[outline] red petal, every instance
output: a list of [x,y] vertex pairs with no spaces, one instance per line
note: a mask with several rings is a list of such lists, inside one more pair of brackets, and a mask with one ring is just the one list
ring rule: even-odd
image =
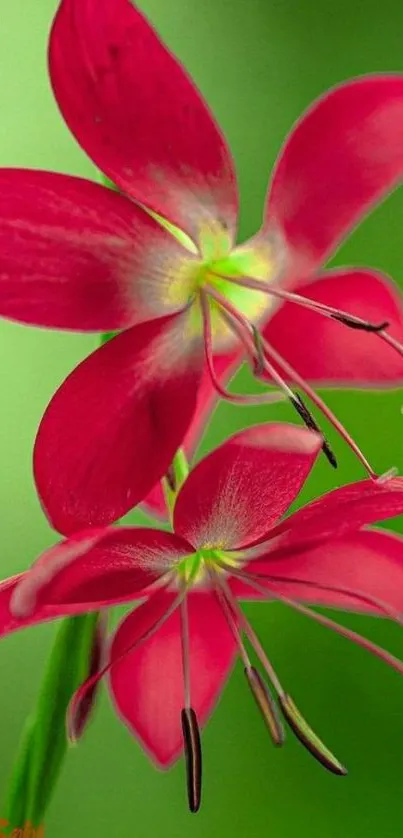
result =
[[192,334],[187,338],[188,314],[184,313],[137,326],[119,335],[94,352],[71,373],[52,399],[41,422],[35,446],[34,459],[35,476],[39,494],[45,510],[54,527],[64,534],[92,525],[103,525],[118,519],[141,500],[166,472],[186,432],[194,412],[203,363],[203,349],[201,340]]
[[403,171],[403,75],[392,74],[363,77],[343,84],[321,97],[303,116],[293,129],[278,160],[267,202],[267,226],[280,226],[291,249],[294,273],[302,277],[324,262],[340,241],[372,206],[398,183]]
[[100,331],[120,329],[138,322],[175,311],[186,305],[188,297],[186,270],[191,271],[192,258],[176,240],[144,211],[116,192],[85,180],[64,175],[38,171],[0,170],[0,315],[40,326]]
[[[183,750],[183,743],[180,713],[184,705],[184,693],[180,613],[178,608],[158,630],[155,634],[115,664],[111,669],[110,684],[113,697],[119,714],[150,755],[160,767],[166,768],[175,761]],[[191,701],[200,725],[204,724],[211,713],[232,667],[237,649],[235,641],[214,593],[191,593],[188,600],[191,695]],[[111,652],[112,660],[117,658],[166,612],[172,603],[173,595],[158,593],[124,619],[114,637]]]
[[[203,435],[207,423],[210,419],[218,398],[217,392],[211,381],[211,377],[205,365],[197,400],[197,406],[193,418],[183,442],[183,447],[189,460],[193,458]],[[214,365],[218,380],[225,385],[235,372],[241,361],[241,357],[239,353],[234,352],[230,354],[214,356]],[[161,483],[157,483],[144,502],[145,511],[152,516],[166,517],[167,510]]]
[[287,559],[276,559],[275,552],[259,560],[253,561],[244,568],[245,572],[258,573],[270,576],[277,576],[287,581],[276,583],[276,591],[292,598],[314,604],[374,613],[382,613],[375,605],[337,591],[318,590],[318,588],[297,583],[294,579],[307,581],[319,585],[356,591],[358,595],[372,597],[383,601],[403,614],[403,537],[384,532],[368,530],[350,534],[340,539],[325,540],[316,546],[301,552],[292,553]]
[[[403,381],[403,358],[374,334],[349,328],[342,324],[295,304],[286,302],[279,308],[264,330],[265,337],[305,380],[319,384],[394,385]],[[329,272],[309,283],[299,285],[298,293],[309,299],[344,311],[376,324],[386,321],[391,324],[388,333],[399,341],[403,342],[403,305],[396,286],[380,273],[362,269],[348,269]]]
[[174,567],[177,562],[192,553],[192,548],[183,540],[167,532],[144,528],[120,528],[110,527],[98,530],[88,529],[79,533],[49,549],[37,560],[18,585],[13,597],[12,610],[14,616],[24,618],[33,615],[35,623],[43,618],[43,610],[52,607],[52,616],[84,612],[135,599],[139,594]]
[[248,428],[232,437],[198,464],[189,476],[179,494],[174,511],[174,527],[176,532],[184,537],[196,547],[213,547],[219,549],[239,548],[266,535],[270,528],[286,510],[297,495],[310,471],[321,447],[321,438],[307,429],[287,424],[267,424]]
[[234,234],[237,215],[237,191],[232,160],[226,143],[201,96],[181,65],[164,46],[142,14],[127,0],[64,0],[56,16],[50,42],[50,72],[54,93],[67,124],[81,145],[100,169],[128,194],[196,237],[202,222],[219,221]]
[[345,485],[322,496],[299,510],[272,530],[271,539],[276,537],[275,548],[287,552],[291,549],[299,549],[313,541],[331,538],[339,538],[350,532],[372,523],[396,516],[403,513],[403,478],[397,477],[381,482],[366,480]]

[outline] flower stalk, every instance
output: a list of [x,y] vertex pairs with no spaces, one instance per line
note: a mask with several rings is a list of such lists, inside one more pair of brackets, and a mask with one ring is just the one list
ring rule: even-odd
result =
[[9,823],[15,826],[30,821],[35,827],[39,827],[52,798],[67,750],[65,719],[67,707],[72,694],[87,676],[98,622],[98,613],[65,618],[60,627],[50,656],[35,710],[27,722],[12,773],[5,802],[2,810]]

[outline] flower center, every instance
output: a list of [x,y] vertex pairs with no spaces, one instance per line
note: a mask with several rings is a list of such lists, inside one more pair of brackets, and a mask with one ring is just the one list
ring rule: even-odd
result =
[[212,570],[216,573],[221,574],[230,573],[232,568],[236,568],[240,563],[240,557],[214,548],[205,547],[181,560],[175,568],[179,583],[187,583],[192,585],[192,587],[202,587],[210,584],[210,578],[209,571]]
[[[228,238],[221,230],[212,231],[208,230],[201,237],[200,244],[202,259],[195,273],[193,288],[196,304],[194,308],[195,328],[202,328],[202,316],[199,301],[199,292],[203,290],[208,294],[209,289],[214,290],[251,323],[256,326],[264,320],[273,307],[274,301],[265,291],[253,290],[236,284],[232,279],[247,276],[266,284],[275,281],[280,275],[282,267],[281,250],[279,242],[272,239],[255,238],[231,250]],[[223,316],[222,307],[212,298],[210,303],[213,346],[215,351],[225,350],[236,344],[236,337]]]

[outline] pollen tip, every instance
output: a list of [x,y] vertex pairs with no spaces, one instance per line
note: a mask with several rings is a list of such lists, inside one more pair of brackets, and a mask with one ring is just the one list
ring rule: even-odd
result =
[[182,709],[181,717],[186,765],[187,783],[188,803],[190,812],[194,813],[198,812],[201,802],[202,764],[202,757],[200,732],[196,714],[193,708],[187,707]]
[[304,718],[291,698],[288,694],[279,695],[279,702],[284,716],[293,732],[299,740],[312,755],[328,770],[332,773],[341,776],[347,776],[347,770],[324,744],[314,732]]
[[274,745],[278,747],[282,746],[285,741],[285,731],[278,713],[277,707],[268,686],[254,666],[249,666],[243,669],[252,693],[259,708]]
[[338,463],[335,455],[329,444],[325,438],[322,444],[322,450],[331,466],[336,469],[338,468]]

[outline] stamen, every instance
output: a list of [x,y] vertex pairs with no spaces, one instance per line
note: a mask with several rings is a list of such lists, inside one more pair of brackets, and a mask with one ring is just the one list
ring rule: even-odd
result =
[[[236,568],[231,570],[231,574],[237,576],[245,581],[257,590],[265,594],[269,591],[262,584],[258,584],[257,579],[272,582],[278,582],[291,585],[295,584],[310,587],[316,590],[342,594],[352,598],[360,602],[373,606],[385,616],[398,624],[403,626],[403,618],[402,614],[385,601],[377,597],[365,593],[360,589],[343,586],[330,585],[294,576],[292,578],[275,574],[269,574],[255,573],[248,571],[243,571]],[[259,555],[255,555],[253,559],[259,559]]]
[[390,325],[388,321],[384,321],[379,324],[374,324],[357,316],[331,306],[315,301],[293,292],[247,277],[228,277],[228,280],[238,285],[262,292],[264,292],[271,296],[299,305],[315,312],[336,320],[351,328],[363,330],[369,332],[380,333]]
[[[222,587],[246,634],[268,674],[277,692],[280,705],[284,716],[299,739],[307,748],[328,770],[338,774],[346,774],[347,771],[313,731],[304,719],[289,696],[283,689],[276,674],[259,641],[243,614],[225,581],[220,578],[219,583]],[[261,692],[255,692],[256,682],[252,685],[249,681],[256,700],[260,704],[260,699],[264,698]],[[273,724],[272,717],[273,707],[266,703],[264,707],[269,709],[269,716],[265,723]],[[279,737],[279,729],[274,730]],[[262,681],[263,692],[266,687]],[[277,720],[274,716],[274,725]],[[239,574],[245,577],[247,574]]]
[[329,618],[316,612],[310,608],[302,604],[277,593],[271,590],[273,596],[288,605],[295,610],[311,618],[320,624],[333,630],[340,635],[350,640],[362,648],[370,652],[375,656],[379,658],[392,668],[403,675],[403,662],[390,653],[371,641],[356,632],[341,625]]
[[296,386],[300,387],[308,397],[320,410],[337,431],[345,442],[351,449],[359,460],[370,477],[376,481],[377,475],[360,449],[353,439],[342,424],[331,410],[322,399],[298,373],[275,349],[265,338],[263,341],[265,350],[292,380]]
[[221,313],[225,321],[241,340],[245,347],[251,359],[254,373],[259,370],[261,364],[264,363],[264,368],[285,394],[288,399],[292,402],[296,397],[292,390],[277,371],[262,354],[259,345],[259,338],[256,337],[256,328],[241,314],[237,310],[229,301],[214,288],[206,285],[205,290],[219,305],[221,309]]
[[332,467],[337,468],[337,460],[323,432],[299,395],[294,392],[264,354],[265,342],[256,327],[248,322],[217,290],[206,285],[206,290],[221,307],[222,315],[227,323],[240,338],[247,350],[249,356],[252,360],[252,372],[258,378],[264,378],[267,374],[281,389],[308,428],[315,430],[320,433],[323,439],[322,449]]
[[399,342],[392,336],[386,332],[379,332],[379,336],[383,341],[387,343],[396,351],[403,357],[403,345]]
[[384,321],[379,324],[374,324],[367,322],[360,322],[355,318],[351,316],[342,314],[338,315],[334,314],[331,314],[330,317],[339,322],[351,328],[355,329],[362,330],[372,333],[378,333],[389,327],[390,325],[389,321]]
[[[293,405],[304,422],[307,428],[323,434],[318,424],[298,393],[297,393],[292,401]],[[337,460],[327,440],[323,437],[322,449],[329,462],[333,468],[337,468]]]
[[211,579],[216,595],[223,610],[229,627],[232,632],[238,647],[240,656],[244,665],[245,670],[251,669],[251,663],[248,654],[242,641],[241,635],[239,631],[237,623],[234,617],[230,606],[226,599],[217,575],[212,568],[206,568]]
[[[274,744],[278,746],[282,745],[285,740],[284,730],[279,717],[277,708],[268,686],[263,680],[257,670],[252,665],[242,640],[238,626],[238,615],[234,616],[234,605],[237,605],[230,592],[228,598],[224,583],[213,569],[209,567],[208,571],[217,596],[225,614],[229,626],[237,643],[241,658],[244,664],[244,670],[250,689],[261,712]],[[270,676],[273,683],[279,684],[277,677],[271,667],[274,678]],[[241,611],[242,623],[246,621]]]
[[257,636],[251,626],[248,622],[243,612],[225,580],[215,574],[216,582],[221,588],[228,603],[244,633],[247,637],[250,643],[257,655],[269,677],[275,689],[279,695],[286,694],[273,667],[264,650]]
[[[276,599],[317,622],[322,625],[333,630],[337,633],[379,658],[400,674],[403,674],[403,662],[376,644],[354,631],[313,610],[313,609],[276,591],[274,577],[266,578],[267,586],[262,586],[255,582],[248,574],[236,571],[232,571],[234,575],[239,575],[243,578],[253,587],[267,594],[268,592]],[[401,622],[400,615],[396,622]]]
[[317,313],[335,320],[351,328],[373,333],[388,344],[403,357],[403,345],[387,332],[386,330],[390,325],[389,321],[383,321],[379,324],[375,324],[344,311],[304,297],[300,295],[248,277],[226,277],[227,280],[239,285],[255,290],[266,293],[280,299],[297,304]]
[[186,765],[188,798],[189,808],[192,813],[196,813],[200,809],[201,795],[202,765],[202,758],[200,733],[196,715],[194,710],[189,706],[181,710],[181,717],[184,745]]
[[289,695],[279,696],[279,701],[284,715],[292,730],[298,739],[319,762],[332,773],[343,776],[347,775],[347,770],[324,744],[306,721]]
[[285,732],[279,716],[277,707],[268,686],[262,678],[254,666],[245,667],[244,672],[253,695],[260,710],[273,742],[276,746],[280,746],[284,744],[285,740]]
[[185,594],[180,604],[181,616],[181,634],[182,656],[184,687],[184,702],[186,708],[190,708],[190,665],[189,642],[189,632],[188,617],[187,598]]
[[221,385],[215,373],[212,340],[211,320],[208,297],[202,290],[200,296],[203,320],[205,343],[205,352],[207,365],[212,383],[217,392],[221,397],[230,402],[242,405],[257,405],[270,403],[274,403],[284,400],[284,395],[276,393],[270,393],[245,395],[241,394],[233,394]]
[[[262,374],[262,355],[261,346],[271,356],[284,372],[290,376],[294,384],[300,387],[303,391],[321,411],[335,428],[360,461],[371,478],[376,479],[377,475],[357,445],[337,418],[318,395],[287,361],[264,339],[260,338],[260,348],[254,355],[255,360],[254,373],[260,378],[264,378],[266,372],[277,383],[286,394],[301,417],[306,422],[305,410],[301,410],[301,399],[296,396],[265,356],[264,372]],[[292,302],[298,303],[334,319],[343,318],[343,322],[349,321],[349,325],[368,331],[372,331],[403,355],[403,347],[393,338],[385,332],[386,322],[379,324],[373,324],[343,312],[306,299],[295,294],[281,290],[257,280],[246,278],[227,277],[228,280],[242,286],[267,293]],[[241,323],[243,327],[249,326],[249,330],[255,330],[220,293],[210,286],[206,286],[206,290],[221,306],[229,314]],[[330,463],[335,467],[335,458],[325,438],[323,449]]]

